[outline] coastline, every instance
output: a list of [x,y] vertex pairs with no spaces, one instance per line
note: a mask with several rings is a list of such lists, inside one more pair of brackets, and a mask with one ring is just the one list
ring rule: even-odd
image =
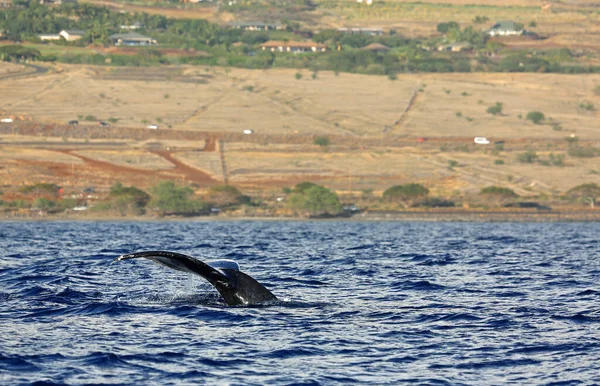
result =
[[257,215],[239,214],[234,213],[204,216],[192,216],[188,217],[176,216],[157,217],[153,216],[128,216],[73,214],[13,216],[6,216],[0,217],[0,222],[54,222],[62,221],[69,222],[73,221],[90,222],[180,222],[184,221],[197,222],[240,221],[285,221],[336,222],[355,222],[359,221],[372,222],[507,222],[595,222],[600,221],[600,210],[589,209],[584,210],[522,211],[468,210],[453,211],[449,210],[439,211],[387,211],[383,212],[367,211],[348,216],[331,216],[324,218],[313,218],[298,216]]

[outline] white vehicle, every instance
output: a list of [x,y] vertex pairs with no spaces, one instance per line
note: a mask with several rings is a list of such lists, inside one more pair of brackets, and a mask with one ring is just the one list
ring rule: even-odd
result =
[[13,119],[11,118],[2,118],[1,120],[0,118],[0,122],[5,123],[12,123],[13,121]]
[[246,129],[242,132],[247,135],[252,134],[255,132],[251,129]]
[[485,137],[475,137],[474,139],[474,143],[477,144],[481,144],[485,145],[490,144],[490,141]]
[[155,124],[151,124],[147,126],[147,129],[155,129],[155,130],[159,128],[159,126]]

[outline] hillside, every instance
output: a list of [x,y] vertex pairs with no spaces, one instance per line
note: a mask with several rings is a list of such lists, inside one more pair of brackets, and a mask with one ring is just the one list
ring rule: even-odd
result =
[[[183,66],[139,69],[60,65],[51,67],[48,72],[15,77],[28,69],[0,63],[0,72],[12,74],[0,80],[4,92],[0,94],[1,115],[14,117],[15,123],[0,123],[0,178],[5,182],[5,193],[12,187],[52,181],[75,192],[89,186],[105,192],[116,180],[146,188],[165,178],[200,189],[227,182],[248,193],[265,196],[277,195],[282,189],[303,181],[314,181],[357,199],[379,196],[389,186],[413,182],[427,186],[434,195],[453,198],[476,197],[481,188],[492,185],[508,187],[524,197],[557,197],[578,184],[597,181],[600,170],[598,116],[600,75],[519,74],[409,74],[392,81],[386,77],[320,72],[315,80],[306,73],[298,80],[293,70],[251,70],[187,67]],[[525,118],[529,111],[542,111],[547,119],[538,125]],[[312,144],[316,135],[328,137],[331,145],[324,147]],[[485,136],[492,142],[488,145],[474,145],[473,136]],[[486,111],[497,102],[502,103],[502,112],[494,116]],[[523,153],[536,153],[530,163],[521,161]],[[97,120],[112,120],[109,128],[99,127]],[[145,129],[147,123],[158,123],[159,130]],[[78,126],[65,125],[72,118],[81,121]],[[254,134],[244,135],[243,129],[252,129]]]

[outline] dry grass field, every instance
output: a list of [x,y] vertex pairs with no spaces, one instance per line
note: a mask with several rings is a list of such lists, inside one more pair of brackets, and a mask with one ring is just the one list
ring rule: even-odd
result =
[[[393,81],[386,77],[347,74],[319,73],[315,80],[308,73],[296,80],[295,70],[254,70],[183,67],[140,69],[59,65],[44,74],[0,79],[0,109],[3,115],[26,119],[0,125],[0,176],[7,186],[51,182],[75,189],[90,186],[105,190],[117,181],[147,188],[166,178],[200,189],[226,181],[248,193],[276,194],[300,181],[313,181],[334,189],[341,194],[377,195],[391,185],[413,182],[425,184],[436,196],[455,197],[476,194],[483,187],[494,185],[509,187],[522,196],[560,194],[581,183],[599,182],[600,157],[582,158],[568,156],[565,138],[574,135],[582,146],[600,147],[599,117],[600,97],[593,92],[600,84],[600,75],[514,74],[406,74]],[[56,137],[18,135],[20,125],[52,125],[90,115],[102,120],[117,119],[112,128],[124,138],[115,145],[74,134],[88,124],[88,133],[104,130],[95,122],[84,122]],[[539,163],[523,164],[517,157],[527,150],[535,151],[542,161],[557,155],[564,156],[564,166],[545,166]],[[524,119],[528,111],[541,111],[556,125],[532,123]],[[222,147],[203,149],[208,138],[229,138]],[[331,145],[325,148],[312,144],[313,135],[330,136]],[[496,102],[504,103],[503,114],[495,117],[485,111]],[[127,139],[129,131],[142,129],[148,136],[144,139]],[[473,145],[473,136],[486,136],[493,142],[489,145]],[[188,141],[180,140],[181,132],[199,136]],[[144,129],[146,124],[159,122],[159,130]],[[591,110],[579,107],[583,100],[595,107]],[[10,65],[0,64],[0,72],[14,70]],[[254,129],[253,135],[241,135],[242,129]],[[502,149],[493,145],[499,140],[506,141]],[[407,109],[408,103],[416,92],[413,104]]]
[[[296,70],[255,70],[184,67],[138,68],[121,68],[59,65],[44,75],[3,79],[0,105],[6,114],[26,116],[43,123],[65,123],[69,120],[79,119],[81,123],[97,126],[97,120],[113,120],[116,127],[143,128],[150,123],[158,123],[161,130],[180,130],[222,133],[227,132],[241,133],[245,129],[253,129],[257,134],[362,136],[377,137],[403,136],[416,137],[464,137],[483,136],[507,138],[535,137],[560,139],[573,133],[583,139],[596,139],[598,135],[598,112],[600,97],[593,92],[600,84],[600,75],[520,74],[403,74],[393,81],[386,77],[322,72],[314,80],[307,71],[300,80],[295,78]],[[549,125],[536,125],[524,119],[529,111],[540,111],[562,128],[558,131]],[[485,111],[497,102],[503,103],[503,115],[493,116]],[[590,110],[581,107],[582,103],[591,103],[594,108]],[[406,113],[407,106],[415,92],[414,102]],[[84,122],[85,117],[96,117],[90,122]],[[394,124],[402,117],[401,125]]]

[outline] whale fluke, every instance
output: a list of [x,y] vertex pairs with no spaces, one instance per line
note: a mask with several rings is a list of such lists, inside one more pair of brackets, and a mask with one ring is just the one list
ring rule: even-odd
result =
[[277,300],[277,297],[252,277],[240,271],[237,263],[227,260],[222,260],[216,261],[211,266],[211,262],[206,263],[190,256],[174,252],[164,251],[146,251],[122,255],[116,258],[115,261],[119,261],[137,258],[145,258],[175,270],[196,274],[204,278],[217,289],[228,305],[248,305],[260,303],[268,301]]

